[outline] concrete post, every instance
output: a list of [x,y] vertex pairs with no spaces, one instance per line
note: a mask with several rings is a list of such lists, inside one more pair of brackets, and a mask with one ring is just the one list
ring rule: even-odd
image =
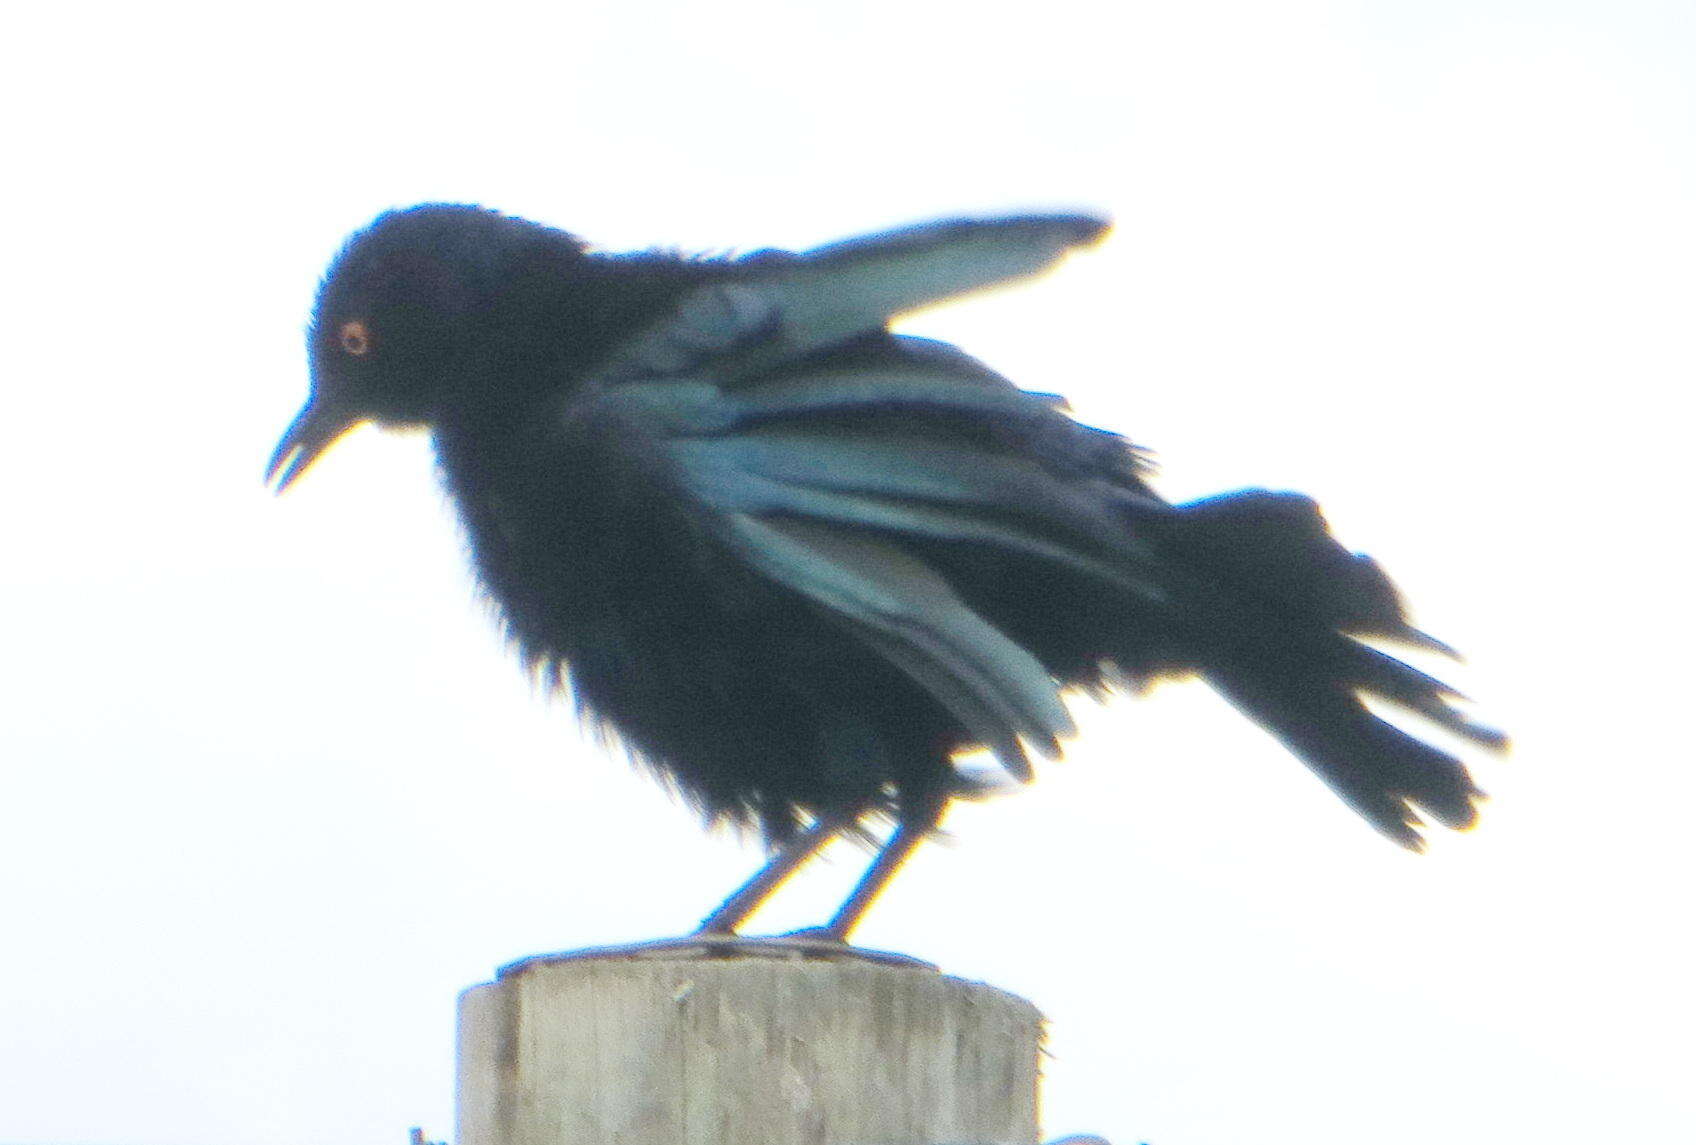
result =
[[796,938],[760,940],[707,938],[530,958],[503,968],[495,981],[466,990],[459,1005],[458,1145],[1036,1145],[1040,1016],[1030,1002],[987,986],[946,977],[927,963]]

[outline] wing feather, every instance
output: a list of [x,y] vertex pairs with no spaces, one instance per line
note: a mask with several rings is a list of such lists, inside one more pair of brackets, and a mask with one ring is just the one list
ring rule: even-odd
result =
[[704,285],[686,295],[674,311],[625,344],[598,372],[603,383],[681,374],[708,362],[718,383],[732,385],[756,376],[782,363],[884,328],[895,316],[988,288],[1024,279],[1048,270],[1070,250],[1097,242],[1109,228],[1105,220],[1087,215],[1059,214],[940,221],[857,238],[799,254],[746,260],[721,279]]
[[1029,778],[1029,763],[1022,741],[1028,741],[1046,756],[1059,753],[1058,739],[1074,729],[1052,678],[1034,656],[967,607],[934,570],[896,545],[840,527],[790,518],[761,519],[743,513],[720,517],[720,536],[752,566],[815,602],[931,693],[1016,777]]
[[1123,528],[1115,506],[1141,488],[1114,483],[1114,470],[1096,465],[1104,450],[1125,455],[1119,440],[1073,422],[1055,397],[1024,392],[968,356],[936,343],[884,334],[891,316],[1041,271],[1106,228],[1099,219],[1060,215],[946,222],[880,234],[794,256],[755,256],[686,296],[672,314],[617,350],[563,409],[562,428],[611,442],[629,473],[660,488],[706,537],[760,576],[800,596],[926,690],[1014,775],[1029,775],[1028,749],[1051,755],[1073,727],[1056,682],[1035,655],[979,614],[905,540],[962,542],[1033,556],[1154,598],[1160,590],[1138,571],[1151,566],[1142,545]]

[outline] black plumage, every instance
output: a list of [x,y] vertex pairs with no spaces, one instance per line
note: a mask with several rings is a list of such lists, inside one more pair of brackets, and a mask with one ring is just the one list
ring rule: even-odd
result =
[[312,397],[278,445],[270,473],[283,488],[351,425],[429,426],[482,581],[527,663],[570,687],[582,707],[710,818],[757,826],[780,854],[706,924],[727,932],[822,841],[883,812],[899,827],[859,889],[825,931],[840,939],[951,798],[972,788],[950,761],[960,749],[987,745],[1010,774],[1028,776],[1028,752],[1052,756],[1071,729],[1061,690],[1196,673],[1285,744],[1377,829],[1404,846],[1420,845],[1412,806],[1449,828],[1472,825],[1479,793],[1459,760],[1373,714],[1360,697],[1385,701],[1490,748],[1504,741],[1454,708],[1447,686],[1364,643],[1362,637],[1442,649],[1409,625],[1395,590],[1376,564],[1339,546],[1310,499],[1257,489],[1175,506],[1151,491],[1139,453],[1118,436],[1074,422],[1056,397],[1026,392],[950,345],[888,332],[894,315],[1039,271],[1106,232],[1104,221],[1074,214],[934,222],[796,254],[769,252],[727,259],[592,252],[570,234],[473,206],[427,205],[384,215],[349,241],[324,278],[310,332]]

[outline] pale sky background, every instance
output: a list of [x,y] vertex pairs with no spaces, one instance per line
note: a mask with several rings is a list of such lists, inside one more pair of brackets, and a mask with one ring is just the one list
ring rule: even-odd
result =
[[[49,1145],[400,1145],[410,1125],[451,1133],[454,997],[511,958],[683,932],[759,860],[755,847],[703,832],[655,786],[581,740],[566,704],[534,697],[477,600],[423,438],[356,434],[280,501],[261,486],[262,462],[306,391],[301,335],[318,272],[345,234],[382,208],[427,199],[469,199],[570,228],[608,246],[795,247],[937,214],[1083,204],[1117,217],[1113,240],[1037,284],[914,319],[1035,388],[1070,393],[1079,415],[1157,449],[1173,497],[1260,483],[1314,493],[1345,540],[1385,561],[1426,627],[1470,654],[1450,676],[1519,739],[1514,758],[1476,767],[1494,797],[1481,828],[1412,858],[1374,836],[1278,747],[1196,684],[1082,711],[1083,736],[1030,790],[952,816],[953,844],[923,851],[859,936],[1030,997],[1052,1020],[1045,1102],[1048,1133],[1099,1132],[1120,1145],[1649,1145],[1696,1141],[1692,910],[1688,388],[1696,362],[1696,6],[1681,2],[1053,3],[1006,8],[935,3],[633,3],[581,6],[382,4],[38,6],[12,14],[4,37],[6,406],[0,429],[0,1073],[0,1142]],[[819,922],[861,866],[844,852],[760,920],[772,930]]]

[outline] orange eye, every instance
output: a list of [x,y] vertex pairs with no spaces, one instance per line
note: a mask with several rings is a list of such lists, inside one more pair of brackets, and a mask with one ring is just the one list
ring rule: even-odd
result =
[[348,354],[354,356],[363,356],[369,351],[371,344],[369,332],[363,322],[355,320],[344,323],[339,330],[339,341],[342,349]]

